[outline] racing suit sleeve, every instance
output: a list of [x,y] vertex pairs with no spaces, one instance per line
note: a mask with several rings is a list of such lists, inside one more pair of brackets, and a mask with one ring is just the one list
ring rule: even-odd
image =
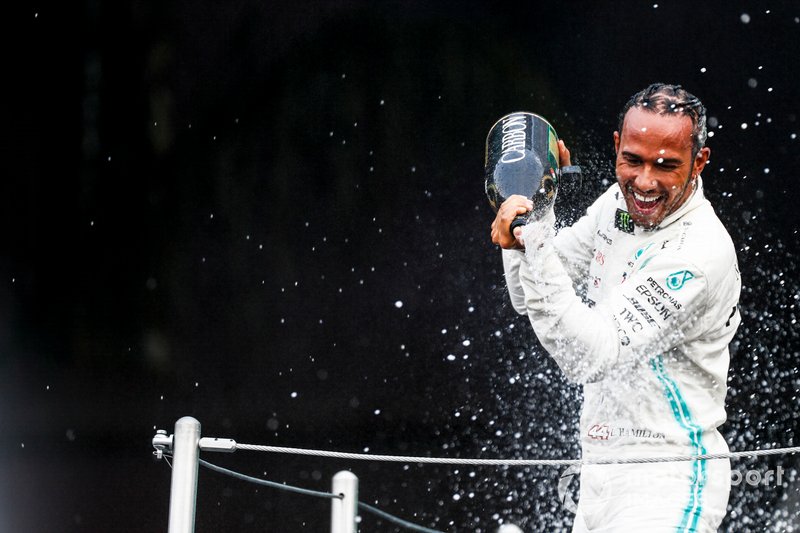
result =
[[583,286],[586,282],[590,262],[592,258],[593,241],[594,235],[593,231],[596,226],[596,215],[599,208],[595,203],[588,209],[586,214],[571,226],[565,227],[559,230],[553,241],[556,251],[573,283],[577,287]]
[[589,308],[576,294],[570,278],[552,244],[546,243],[543,247],[529,253],[530,257],[515,250],[519,264],[517,272],[524,297],[524,307],[538,339],[569,379],[581,383],[597,382],[610,372],[668,351],[683,342],[697,320],[702,319],[707,305],[707,279],[699,269],[676,253],[657,253],[637,258],[631,272],[621,284],[614,287],[601,304]]
[[[553,243],[565,269],[576,289],[585,290],[585,287],[581,288],[586,282],[589,264],[592,258],[593,238],[593,228],[597,225],[596,220],[601,209],[601,204],[610,193],[610,189],[607,193],[599,198],[588,208],[586,213],[574,225],[562,228],[554,238]],[[519,270],[523,255],[517,250],[502,250],[502,258],[506,283],[512,305],[517,312],[523,315],[527,312],[524,300],[524,294],[519,279]],[[547,222],[556,220],[552,212],[547,215]]]
[[503,262],[505,280],[511,302],[513,307],[518,314],[524,315],[528,312],[525,303],[525,294],[519,278],[519,271],[524,255],[521,251],[503,249],[501,253]]

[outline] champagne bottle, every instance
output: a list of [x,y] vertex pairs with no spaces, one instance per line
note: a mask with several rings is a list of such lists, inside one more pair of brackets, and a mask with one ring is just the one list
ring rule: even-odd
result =
[[485,191],[491,205],[495,212],[508,197],[515,194],[523,195],[532,200],[534,208],[528,214],[519,216],[511,223],[511,230],[520,225],[524,225],[528,220],[538,220],[552,207],[556,197],[560,175],[558,144],[558,137],[552,126],[541,116],[527,112],[515,112],[501,118],[491,127],[486,140],[485,169]]

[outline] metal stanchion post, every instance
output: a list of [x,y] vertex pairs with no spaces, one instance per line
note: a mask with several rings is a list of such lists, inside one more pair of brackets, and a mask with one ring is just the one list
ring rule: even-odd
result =
[[194,533],[199,459],[199,444],[201,429],[199,421],[191,417],[183,417],[176,422],[173,440],[173,465],[172,474],[168,533]]
[[340,499],[332,499],[331,529],[331,533],[357,533],[356,519],[358,504],[358,478],[352,472],[346,471],[340,471],[333,478],[332,492],[344,496]]

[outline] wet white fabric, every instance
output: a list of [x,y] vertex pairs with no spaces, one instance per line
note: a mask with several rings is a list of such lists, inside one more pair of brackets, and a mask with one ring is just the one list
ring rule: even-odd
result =
[[[741,321],[736,309],[741,285],[733,243],[702,192],[702,183],[699,179],[690,199],[657,228],[648,230],[633,226],[617,184],[609,188],[573,226],[561,230],[555,238],[548,238],[542,228],[531,224],[522,231],[528,252],[503,251],[506,279],[514,309],[528,316],[538,338],[569,379],[584,384],[584,401],[580,429],[584,457],[635,454],[726,452],[727,446],[716,428],[726,420],[724,405],[729,358],[728,345]],[[675,503],[685,510],[678,522],[703,522],[704,502],[715,497],[702,482],[708,470],[707,461],[694,462],[692,483],[675,483]]]
[[685,532],[700,533],[716,533],[725,514],[730,490],[731,471],[729,462],[725,460],[707,461],[702,507],[693,513],[686,513],[687,502],[674,494],[682,495],[693,482],[694,467],[687,463],[665,463],[641,465],[615,465],[610,469],[604,469],[604,465],[583,466],[581,474],[581,498],[572,533],[628,533],[632,532],[665,533]]

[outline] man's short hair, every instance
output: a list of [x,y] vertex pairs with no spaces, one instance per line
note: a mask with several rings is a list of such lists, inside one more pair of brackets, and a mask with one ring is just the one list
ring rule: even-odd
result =
[[704,147],[707,138],[706,109],[698,98],[678,85],[654,83],[631,97],[623,108],[619,116],[618,132],[622,133],[624,118],[629,109],[634,107],[660,114],[678,113],[689,117],[693,125],[692,158]]

